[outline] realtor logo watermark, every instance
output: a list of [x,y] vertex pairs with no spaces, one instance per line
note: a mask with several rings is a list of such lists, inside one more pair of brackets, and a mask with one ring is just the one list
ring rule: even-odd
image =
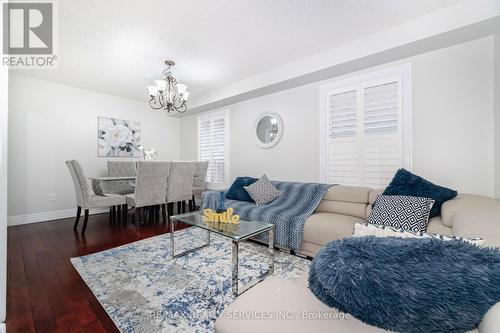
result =
[[2,2],[3,20],[3,48],[2,65],[17,68],[55,68],[57,61],[57,57],[55,53],[55,38],[56,26],[55,3],[52,1],[34,2],[11,2]]

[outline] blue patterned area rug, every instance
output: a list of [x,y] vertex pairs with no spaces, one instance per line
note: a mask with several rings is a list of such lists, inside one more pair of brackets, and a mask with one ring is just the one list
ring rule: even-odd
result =
[[[234,299],[231,290],[231,241],[221,236],[212,233],[212,241],[210,246],[180,258],[173,260],[170,255],[170,234],[165,234],[101,252],[71,259],[73,265],[112,319],[121,332],[213,332],[216,319]],[[240,246],[239,266],[240,280],[240,287],[267,271],[267,247],[250,242],[242,242]],[[308,270],[310,264],[309,260],[275,250],[275,276],[294,279]],[[176,232],[175,239],[176,253],[203,244],[207,235],[203,230],[191,228]]]

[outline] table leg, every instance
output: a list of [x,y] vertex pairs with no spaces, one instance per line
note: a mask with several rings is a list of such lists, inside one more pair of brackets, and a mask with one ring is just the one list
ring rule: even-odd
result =
[[274,271],[274,228],[269,230],[269,236],[268,234],[269,242],[269,275],[272,275]]
[[235,241],[232,241],[232,292],[235,297],[239,296],[238,284],[239,280],[238,271],[238,266],[239,262],[238,257],[238,253],[239,243]]
[[174,241],[175,221],[172,217],[170,220],[170,230],[171,248],[171,254],[172,258],[175,258],[175,252]]

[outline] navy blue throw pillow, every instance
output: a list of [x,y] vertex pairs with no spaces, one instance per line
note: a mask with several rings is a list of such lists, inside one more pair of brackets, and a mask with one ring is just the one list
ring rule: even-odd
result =
[[233,183],[230,188],[226,193],[226,198],[228,199],[242,201],[251,202],[255,202],[244,188],[244,186],[248,186],[254,183],[258,180],[257,178],[247,177],[237,177]]
[[430,217],[440,216],[441,208],[443,203],[457,196],[457,191],[451,189],[436,185],[429,181],[404,169],[399,169],[390,183],[383,193],[383,195],[397,195],[421,197],[431,198],[435,201],[430,213]]
[[431,333],[454,332],[465,332],[476,328],[487,311],[500,300],[500,250],[496,248],[479,247],[459,240],[445,241],[432,238],[415,238],[377,237],[349,237],[329,243],[318,252],[311,265],[309,276],[309,288],[320,301],[343,312],[348,313],[365,323],[393,332]]

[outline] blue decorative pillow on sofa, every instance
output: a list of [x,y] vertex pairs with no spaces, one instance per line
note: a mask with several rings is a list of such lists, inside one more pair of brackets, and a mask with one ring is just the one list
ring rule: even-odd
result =
[[423,238],[369,237],[351,237],[329,243],[315,256],[310,269],[309,287],[315,296],[325,304],[351,314],[365,323],[395,332],[434,333],[441,332],[464,332],[476,328],[487,311],[500,300],[500,249],[481,247],[461,241],[444,241],[432,238]]
[[244,188],[244,186],[248,186],[254,183],[258,180],[257,178],[247,177],[237,177],[233,183],[230,188],[226,193],[226,198],[233,200],[244,201],[253,203],[254,201],[249,194]]
[[430,218],[440,215],[441,207],[443,203],[457,196],[457,191],[451,189],[436,185],[429,181],[404,169],[399,169],[390,183],[383,193],[383,195],[399,195],[421,197],[431,198],[435,201],[430,213]]

